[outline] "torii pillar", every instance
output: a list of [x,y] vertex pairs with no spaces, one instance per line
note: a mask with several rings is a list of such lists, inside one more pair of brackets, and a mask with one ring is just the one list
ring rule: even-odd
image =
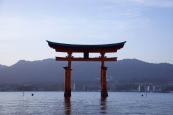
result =
[[106,77],[106,73],[107,67],[104,66],[104,61],[105,55],[104,57],[105,53],[106,52],[102,52],[100,53],[101,55],[101,65],[100,78],[100,83],[101,87],[100,85],[101,89],[101,97],[105,98],[106,97],[108,96],[107,89]]
[[71,64],[72,52],[68,52],[68,57],[67,55],[68,63],[67,67],[64,67],[65,72],[64,85],[64,97],[71,97],[71,72],[72,68],[71,70]]

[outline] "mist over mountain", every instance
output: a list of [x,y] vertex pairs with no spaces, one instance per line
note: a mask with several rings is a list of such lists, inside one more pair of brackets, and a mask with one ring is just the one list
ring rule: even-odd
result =
[[[46,60],[33,61],[29,61],[21,60],[15,64],[9,67],[0,65],[0,84],[32,84],[36,84],[43,83],[47,84],[54,83],[63,83],[64,81],[64,71],[63,67],[65,67],[67,63],[68,62],[58,62],[53,59],[44,59]],[[109,81],[113,81],[118,82],[116,81],[129,82],[164,82],[173,81],[173,65],[164,63],[160,64],[156,64],[144,62],[136,59],[125,59],[115,62],[108,62],[105,64],[108,69],[107,74],[107,78]],[[98,82],[100,79],[100,63],[98,62],[72,62],[72,81],[79,82]]]

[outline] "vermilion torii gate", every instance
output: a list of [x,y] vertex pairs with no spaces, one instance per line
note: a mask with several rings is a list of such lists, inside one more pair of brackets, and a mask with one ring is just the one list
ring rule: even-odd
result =
[[[107,67],[104,66],[104,62],[107,61],[117,61],[117,57],[110,57],[108,58],[104,55],[107,53],[116,52],[123,47],[126,42],[117,43],[113,44],[95,45],[85,45],[67,44],[58,43],[47,41],[49,46],[54,49],[55,49],[56,52],[65,52],[67,53],[67,57],[56,57],[56,61],[68,61],[67,67],[64,67],[65,71],[64,86],[64,97],[71,97],[71,61],[100,61],[101,63],[100,77],[101,91],[101,97],[103,97],[103,98],[108,96],[107,90],[106,79],[106,73]],[[72,53],[82,53],[84,54],[83,58],[81,57],[74,57],[73,58]],[[100,53],[100,57],[94,57],[90,58],[89,55],[89,53]]]

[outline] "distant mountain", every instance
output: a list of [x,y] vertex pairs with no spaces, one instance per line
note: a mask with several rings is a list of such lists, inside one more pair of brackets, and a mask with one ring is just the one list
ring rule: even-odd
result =
[[115,76],[117,76],[117,79],[124,80],[141,81],[146,82],[144,81],[159,82],[166,82],[172,80],[173,80],[173,65],[169,64],[157,64],[149,63],[134,59],[126,59],[124,60],[118,61],[117,64],[113,64],[111,63],[110,65],[112,73]]
[[[29,83],[36,84],[43,83],[47,84],[60,82],[63,83],[64,79],[64,71],[63,67],[67,66],[66,65],[66,62],[58,62],[53,59],[44,59],[46,60],[34,61],[28,61],[22,60],[13,65],[9,67],[0,65],[0,84],[22,84]],[[173,65],[164,63],[160,64],[156,64],[144,62],[136,59],[126,59],[116,62],[107,62],[106,65],[108,68],[107,75],[107,79],[111,81],[132,82],[164,82],[173,81]],[[99,81],[100,77],[100,63],[96,62],[72,62],[72,81],[78,82],[82,82]]]
[[0,66],[0,70],[3,69],[7,68],[7,66],[1,65]]

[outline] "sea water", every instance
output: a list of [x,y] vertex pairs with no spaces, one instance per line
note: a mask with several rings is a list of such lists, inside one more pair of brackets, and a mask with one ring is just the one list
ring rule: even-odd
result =
[[[149,93],[125,92],[109,92],[109,95],[107,99],[100,98],[100,92],[72,92],[72,94],[71,99],[64,99],[63,94],[63,92],[0,92],[0,115],[103,115],[158,115],[173,115],[173,93]],[[34,94],[33,96],[31,95]]]

